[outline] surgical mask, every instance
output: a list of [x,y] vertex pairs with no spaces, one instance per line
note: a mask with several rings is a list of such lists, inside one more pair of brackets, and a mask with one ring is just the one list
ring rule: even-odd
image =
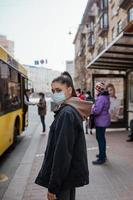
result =
[[52,96],[52,98],[55,103],[59,105],[59,104],[63,103],[66,99],[66,97],[63,91],[57,93],[56,91]]

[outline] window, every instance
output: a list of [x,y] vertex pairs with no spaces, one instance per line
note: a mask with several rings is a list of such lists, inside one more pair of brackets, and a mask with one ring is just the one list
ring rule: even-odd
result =
[[88,39],[88,46],[93,46],[95,42],[94,34],[91,34]]
[[108,27],[108,14],[106,13],[104,13],[103,17],[104,27]]
[[128,17],[129,21],[132,21],[133,19],[133,7],[131,7],[128,11]]
[[112,40],[114,40],[116,36],[116,33],[115,28],[116,27],[112,28]]
[[108,7],[108,0],[101,0],[101,10],[102,10]]
[[119,34],[122,30],[122,21],[120,21],[122,20],[118,21],[117,26],[117,34]]
[[0,61],[0,113],[8,112],[16,109],[20,107],[21,106],[20,95],[20,76],[17,71],[12,68],[10,68],[7,64],[2,61]]
[[109,27],[108,26],[108,14],[106,13],[104,13],[101,18],[100,21],[100,27],[101,29]]
[[104,9],[105,8],[109,7],[108,6],[108,0],[103,0]]
[[94,30],[94,22],[92,21],[90,21],[88,28],[89,33],[90,32],[93,32]]

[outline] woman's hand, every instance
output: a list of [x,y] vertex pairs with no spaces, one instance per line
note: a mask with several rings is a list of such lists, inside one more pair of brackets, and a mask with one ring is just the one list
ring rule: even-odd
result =
[[52,193],[48,192],[47,195],[48,200],[57,200],[56,195]]

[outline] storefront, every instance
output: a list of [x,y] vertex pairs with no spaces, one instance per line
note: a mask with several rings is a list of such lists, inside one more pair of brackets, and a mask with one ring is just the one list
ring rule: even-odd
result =
[[[129,124],[130,119],[133,118],[133,113],[132,113],[128,111],[133,111],[133,32],[122,32],[112,43],[93,60],[92,61],[87,67],[88,68],[95,69],[99,69],[101,73],[99,74],[94,74],[93,77],[93,86],[95,86],[96,81],[99,80],[105,81],[108,90],[110,94],[111,102],[111,106],[110,111],[111,115],[112,127],[123,128],[127,128]],[[104,74],[103,71],[108,70],[109,73]]]

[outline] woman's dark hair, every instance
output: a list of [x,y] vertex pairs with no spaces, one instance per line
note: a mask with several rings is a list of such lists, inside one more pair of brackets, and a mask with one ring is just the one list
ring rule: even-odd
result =
[[69,87],[72,87],[72,96],[75,97],[77,96],[75,90],[73,83],[73,81],[70,74],[66,71],[62,72],[64,73],[60,73],[62,74],[56,78],[52,81],[52,83],[57,82],[62,83],[60,84],[64,84]]
[[79,88],[78,88],[75,90],[79,93],[81,93],[81,89]]
[[45,94],[41,92],[40,91],[39,96],[42,96],[44,99],[45,95]]
[[30,92],[30,89],[25,89],[24,92],[25,95],[27,92]]

